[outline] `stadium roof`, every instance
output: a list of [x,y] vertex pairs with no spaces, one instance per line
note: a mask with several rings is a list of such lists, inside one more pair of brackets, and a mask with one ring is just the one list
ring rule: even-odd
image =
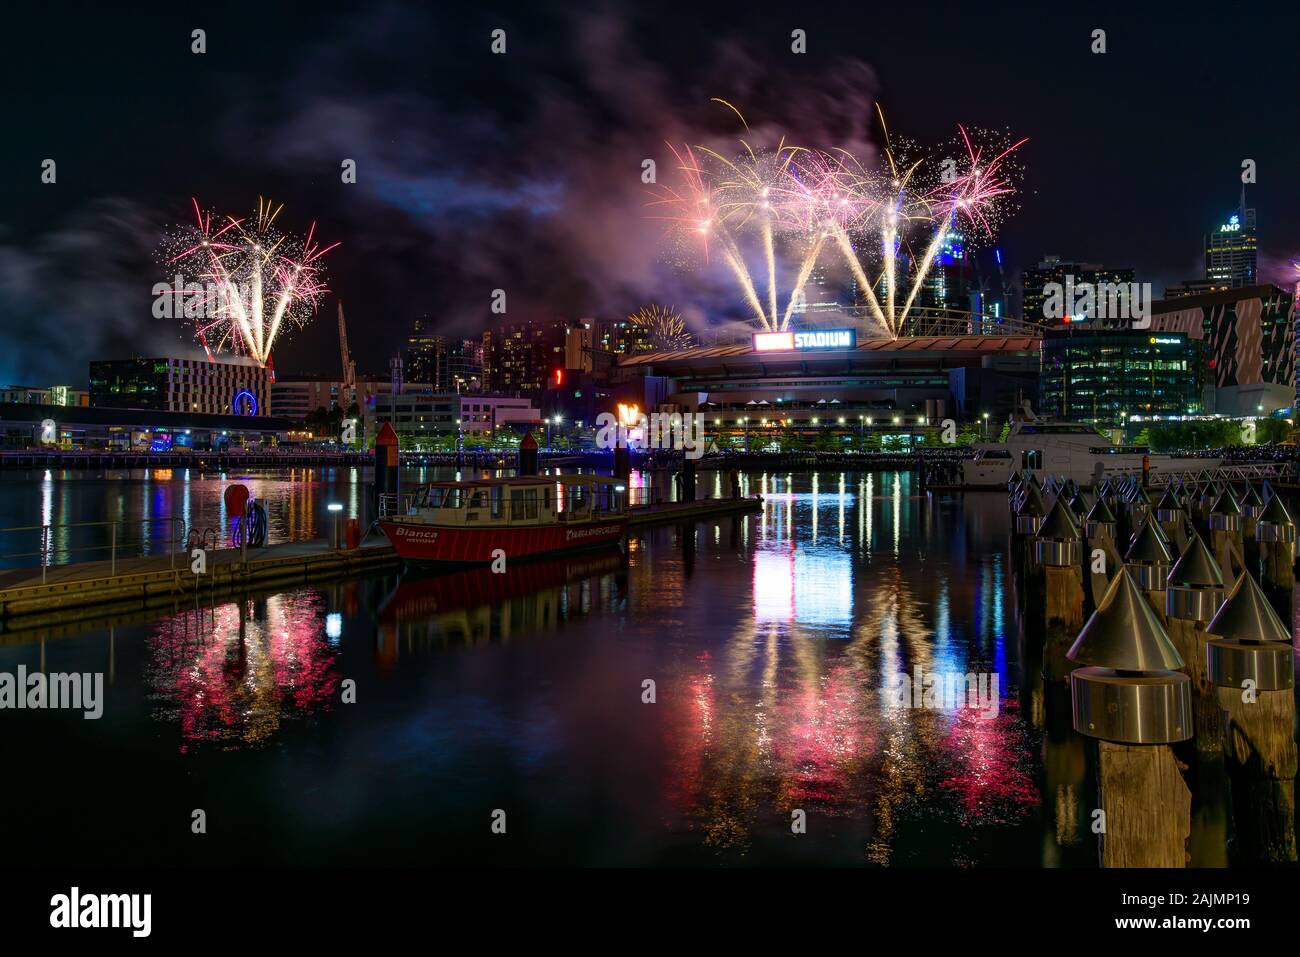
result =
[[835,350],[771,351],[756,352],[750,344],[738,344],[651,353],[642,353],[620,359],[619,366],[649,366],[701,360],[757,357],[766,362],[794,359],[805,362],[852,358],[869,358],[874,355],[889,356],[931,353],[956,354],[960,353],[984,355],[1025,353],[1039,350],[1040,339],[1028,336],[934,336],[891,339],[881,338],[860,341],[854,349]]

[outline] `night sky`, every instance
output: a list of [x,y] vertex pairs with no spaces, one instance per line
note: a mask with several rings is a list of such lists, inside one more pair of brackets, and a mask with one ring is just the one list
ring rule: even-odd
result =
[[[650,156],[666,166],[666,142],[734,143],[735,118],[709,100],[719,96],[739,106],[761,143],[783,134],[805,146],[872,149],[875,101],[882,103],[893,133],[924,141],[949,137],[959,122],[1028,136],[1021,208],[1002,230],[999,244],[1013,273],[1046,254],[1133,268],[1159,292],[1167,282],[1201,276],[1201,235],[1236,207],[1243,158],[1259,164],[1248,201],[1258,209],[1262,276],[1279,280],[1300,250],[1300,112],[1295,55],[1300,6],[1095,5],[879,4],[605,4],[535,2],[516,6],[367,4],[94,5],[22,4],[9,11],[0,50],[5,72],[5,148],[0,154],[0,383],[84,383],[87,359],[182,350],[188,341],[183,324],[151,317],[151,286],[165,277],[156,255],[163,230],[187,219],[191,195],[216,211],[247,214],[262,193],[285,203],[281,225],[344,243],[329,256],[330,284],[347,308],[353,352],[362,371],[382,372],[412,320],[425,314],[451,334],[483,329],[493,288],[507,289],[510,319],[616,317],[652,299],[678,305],[695,324],[735,308],[734,290],[684,277],[659,252],[661,226],[645,216],[641,161]],[[338,365],[333,296],[317,322],[279,347],[277,369],[332,372]],[[807,30],[808,53],[790,53],[790,31]],[[490,32],[507,30],[507,55],[490,53]],[[358,184],[339,181],[343,158],[358,162]],[[190,53],[192,29],[207,30],[207,54]],[[1108,53],[1090,52],[1092,29],[1106,29]],[[44,158],[58,162],[55,186],[39,182]]]

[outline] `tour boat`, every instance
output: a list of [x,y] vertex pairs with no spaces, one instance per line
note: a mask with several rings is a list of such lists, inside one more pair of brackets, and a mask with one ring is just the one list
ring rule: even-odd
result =
[[488,564],[501,557],[511,561],[621,543],[629,521],[625,486],[617,479],[588,475],[560,475],[546,477],[526,476],[453,482],[437,482],[421,487],[402,514],[389,514],[380,519],[380,526],[398,554],[405,561],[456,564]]
[[1071,479],[1081,487],[1091,487],[1102,478],[1125,474],[1141,474],[1145,468],[1151,474],[1177,473],[1215,468],[1222,464],[1222,459],[1154,454],[1142,445],[1116,445],[1090,425],[1065,421],[1046,421],[1031,416],[1013,420],[1006,442],[1000,443],[976,443],[974,458],[961,463],[958,487],[969,489],[1005,488],[1016,471],[1030,470]]

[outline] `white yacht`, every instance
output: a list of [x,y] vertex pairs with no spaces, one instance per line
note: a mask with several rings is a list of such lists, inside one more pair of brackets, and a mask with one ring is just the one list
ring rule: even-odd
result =
[[1091,487],[1103,477],[1142,473],[1145,464],[1151,474],[1193,471],[1217,467],[1223,463],[1220,459],[1181,457],[1152,453],[1144,445],[1118,445],[1092,427],[1081,423],[1042,420],[1032,416],[1015,418],[1005,442],[975,444],[975,458],[961,462],[959,486],[968,489],[1005,488],[1015,472],[1025,470],[1071,479],[1081,487]]

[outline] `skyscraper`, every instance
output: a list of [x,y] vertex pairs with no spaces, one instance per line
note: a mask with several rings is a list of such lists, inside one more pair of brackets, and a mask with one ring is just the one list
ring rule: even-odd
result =
[[416,385],[424,385],[443,393],[459,392],[466,388],[471,380],[481,377],[483,366],[483,343],[477,339],[464,339],[434,334],[430,331],[428,319],[420,319],[415,322],[403,354],[404,381]]
[[421,318],[414,322],[403,357],[403,377],[406,382],[433,385],[435,381],[435,370],[439,345],[446,342],[444,338],[433,333],[428,318]]
[[1084,322],[1093,318],[1086,315],[1073,315],[1074,303],[1065,303],[1065,314],[1058,318],[1047,314],[1048,286],[1053,285],[1063,288],[1069,285],[1077,289],[1087,284],[1095,289],[1102,287],[1127,286],[1135,281],[1135,271],[1130,268],[1112,268],[1097,264],[1074,262],[1064,262],[1057,256],[1047,256],[1035,267],[1025,268],[1022,278],[1022,314],[1025,321],[1043,324],[1059,324],[1065,321]]
[[1240,204],[1237,211],[1230,215],[1226,221],[1205,236],[1205,279],[1219,286],[1226,285],[1232,288],[1256,285],[1257,281],[1257,252],[1256,211],[1245,204],[1245,191],[1243,186]]

